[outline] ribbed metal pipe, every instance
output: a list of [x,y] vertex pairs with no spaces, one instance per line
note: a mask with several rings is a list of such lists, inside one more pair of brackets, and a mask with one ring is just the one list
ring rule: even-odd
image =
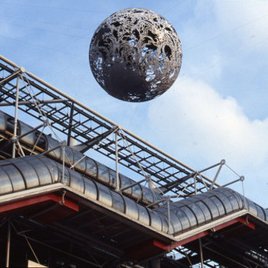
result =
[[[20,140],[21,143],[32,148],[36,143],[36,149],[40,152],[48,151],[46,156],[55,160],[60,163],[64,161],[67,166],[74,166],[75,170],[100,182],[116,190],[116,172],[110,168],[100,163],[70,147],[65,147],[65,156],[64,154],[59,141],[48,135],[43,134],[38,130],[30,131],[34,129],[22,121],[18,121],[18,135],[23,137]],[[124,190],[122,190],[122,194],[127,196],[141,203],[148,205],[156,202],[161,199],[161,195],[153,190],[137,183],[133,180],[123,174],[119,174],[119,188],[125,188],[126,186],[135,185]],[[9,139],[14,127],[14,118],[0,110],[0,133],[7,136]]]
[[59,182],[73,190],[80,193],[89,201],[93,201],[106,208],[112,208],[115,212],[124,214],[128,217],[158,231],[166,234],[177,235],[188,230],[190,230],[241,210],[246,209],[253,215],[264,221],[268,220],[266,210],[233,190],[226,188],[219,188],[177,202],[169,203],[170,213],[168,213],[168,207],[166,203],[155,209],[150,209],[140,204],[105,185],[80,173],[69,168],[64,169],[64,176],[62,176],[62,165],[51,159],[41,156],[26,156],[28,157],[4,160],[0,161],[0,195],[3,195],[20,191],[39,187]]

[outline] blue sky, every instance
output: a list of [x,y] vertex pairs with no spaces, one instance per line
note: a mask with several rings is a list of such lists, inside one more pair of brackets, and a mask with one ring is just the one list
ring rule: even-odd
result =
[[[268,190],[268,93],[267,89],[268,79],[268,0],[175,0],[159,1],[106,0],[90,1],[83,0],[72,1],[68,0],[46,1],[22,0],[0,0],[0,53],[83,103],[154,144],[182,161],[198,170],[224,159],[235,170],[246,177],[246,195],[268,208],[267,194]],[[163,95],[150,102],[142,103],[127,103],[114,99],[101,89],[91,74],[88,61],[88,49],[91,38],[95,30],[104,19],[115,11],[129,7],[141,7],[148,8],[164,16],[176,29],[182,42],[183,60],[181,72],[175,84]]]

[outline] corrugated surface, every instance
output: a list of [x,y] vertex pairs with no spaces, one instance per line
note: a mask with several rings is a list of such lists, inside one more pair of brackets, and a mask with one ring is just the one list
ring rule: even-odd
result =
[[62,173],[62,165],[51,159],[41,156],[28,156],[28,157],[5,160],[0,161],[0,194],[2,195],[29,189],[60,182],[74,190],[80,192],[86,198],[95,202],[104,207],[113,209],[118,212],[123,213],[130,218],[161,232],[175,235],[205,224],[245,208],[251,213],[266,222],[268,213],[263,208],[232,190],[227,188],[220,188],[176,202],[170,204],[170,219],[168,219],[168,207],[166,203],[155,209],[150,209],[138,203],[119,192],[115,192],[112,188],[100,183],[93,179],[85,176],[80,173],[65,167],[65,173],[63,178]]
[[[37,130],[22,137],[19,141],[23,144],[31,147],[37,144],[36,148],[39,152],[48,151],[47,157],[52,158],[61,164],[63,160],[68,167],[74,165],[74,169],[80,173],[84,174],[89,177],[95,179],[101,183],[115,189],[116,187],[116,176],[115,171],[104,165],[86,156],[80,152],[70,147],[64,147],[64,156],[63,154],[63,150],[60,145],[60,142],[48,135],[46,135]],[[143,204],[151,204],[161,199],[161,195],[142,185],[139,184],[133,185],[137,182],[119,173],[119,187],[123,188],[130,185],[130,187],[122,191],[123,194]],[[0,133],[7,136],[7,138],[11,138],[11,133],[13,133],[14,125],[14,118],[0,111]],[[34,129],[22,121],[18,121],[18,134],[23,135]]]

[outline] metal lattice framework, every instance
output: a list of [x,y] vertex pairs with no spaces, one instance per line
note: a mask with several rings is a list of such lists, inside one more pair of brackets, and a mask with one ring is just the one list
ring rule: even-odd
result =
[[[216,187],[219,185],[215,183],[216,178],[210,179],[195,170],[172,157],[146,142],[127,130],[120,128],[114,123],[70,97],[60,91],[34,75],[26,71],[0,55],[0,84],[1,88],[0,97],[1,102],[0,107],[17,105],[18,109],[41,121],[48,120],[51,127],[59,133],[63,134],[68,146],[72,138],[85,146],[99,139],[99,142],[93,146],[93,149],[135,172],[143,176],[149,176],[154,183],[165,192],[170,191],[179,196],[186,196],[200,192],[203,192],[210,187]],[[221,167],[223,163],[221,162],[207,169]]]
[[[184,197],[203,192],[218,187],[217,178],[222,168],[225,164],[224,160],[210,167],[197,171],[177,160],[126,130],[73,99],[34,75],[26,71],[0,55],[0,107],[11,107],[15,112],[14,129],[11,140],[19,146],[19,140],[16,140],[16,134],[17,111],[19,110],[32,119],[42,124],[34,129],[49,126],[50,133],[64,141],[71,146],[72,140],[76,140],[82,153],[90,149],[100,153],[114,161],[116,166],[121,165],[136,173],[141,180],[136,183],[147,182],[146,177],[153,181],[161,192],[169,194],[169,199],[173,196]],[[179,247],[179,243],[172,247],[175,256],[174,260],[166,257],[162,260],[164,267],[190,267],[195,267],[200,263],[205,267],[223,267],[219,263],[223,263],[231,267],[238,260],[243,258],[250,263],[248,267],[263,267],[263,263],[267,264],[267,226],[255,219],[251,219],[253,224],[244,221],[242,225],[223,226],[218,233],[214,235],[213,230],[201,240],[198,236]],[[130,244],[130,237],[143,241],[144,234],[132,229],[122,222],[116,222],[107,215],[103,215],[99,212],[83,206],[81,212],[75,214],[59,224],[52,224],[46,229],[47,233],[38,230],[33,221],[28,221],[20,217],[18,222],[13,219],[8,222],[1,223],[8,225],[7,234],[10,234],[10,225],[17,234],[31,243],[40,242],[44,245],[49,246],[48,235],[57,231],[58,235],[55,239],[64,237],[63,246],[67,248],[67,242],[75,241],[74,253],[81,257],[81,243],[87,243],[91,245],[86,253],[87,263],[95,267],[104,267],[95,260],[96,256],[100,258],[100,263],[108,257],[112,260],[121,258],[121,251],[109,243],[117,240],[110,240],[104,241],[95,239],[94,235],[85,238],[85,234],[88,229],[95,229],[95,236],[97,231],[106,237],[119,236],[117,241],[124,249]],[[39,216],[39,208],[24,209],[32,215]],[[217,170],[211,179],[204,175],[204,172],[215,169]],[[82,236],[78,240],[77,226],[80,226]],[[90,214],[95,216],[90,220],[83,218]],[[42,247],[38,243],[34,245],[43,253]],[[107,256],[103,257],[103,250],[107,247]],[[50,206],[42,211],[49,212]],[[248,230],[250,224],[255,228]],[[239,177],[235,182],[244,179]],[[1,231],[5,234],[6,228]],[[219,236],[222,242],[218,243]],[[242,264],[238,267],[247,267]],[[93,250],[92,260],[90,254]],[[29,229],[27,224],[32,224]],[[103,226],[110,226],[104,229]]]

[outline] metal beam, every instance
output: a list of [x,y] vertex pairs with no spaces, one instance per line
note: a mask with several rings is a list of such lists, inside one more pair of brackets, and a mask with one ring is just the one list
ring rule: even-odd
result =
[[[12,73],[8,76],[0,80],[0,86],[4,86],[3,85],[9,82],[15,78],[22,72],[21,68],[19,68],[14,72]],[[1,55],[0,57],[1,59]]]
[[46,202],[51,201],[57,203],[70,209],[76,212],[80,211],[79,210],[79,206],[75,203],[74,202],[63,197],[55,194],[47,194],[43,195],[29,198],[23,200],[19,200],[15,201],[5,204],[1,204],[0,209],[0,213],[2,213],[17,210],[17,209],[26,207]]
[[[44,104],[57,103],[61,103],[65,101],[66,100],[60,99],[53,99],[49,100],[42,100],[38,101],[38,104]],[[36,102],[32,101],[18,101],[18,105],[36,105]],[[0,107],[13,106],[17,103],[15,102],[5,102],[3,103],[4,102],[0,103]]]

